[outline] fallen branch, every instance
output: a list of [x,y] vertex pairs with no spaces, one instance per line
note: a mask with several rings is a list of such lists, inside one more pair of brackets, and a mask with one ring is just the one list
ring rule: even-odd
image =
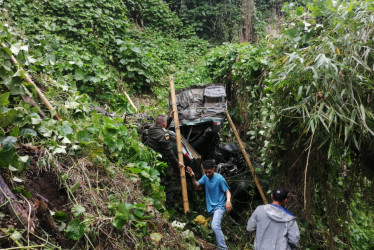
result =
[[[28,83],[33,85],[39,97],[46,106],[50,111],[53,111],[54,109],[50,102],[49,102],[41,91],[31,79],[27,73],[25,71],[25,75],[24,77],[26,81]],[[12,55],[10,55],[11,60],[14,65],[19,66],[19,65],[16,58]],[[56,117],[58,121],[62,121],[61,117],[59,115],[56,110],[55,118]],[[1,43],[1,46],[5,49],[8,47],[3,43]],[[18,68],[22,69],[21,67]]]
[[34,223],[31,219],[31,217],[29,220],[29,215],[22,206],[18,203],[17,199],[13,193],[11,191],[5,182],[1,175],[0,176],[0,204],[6,204],[9,213],[12,217],[16,217],[22,224],[25,228],[29,229],[30,232],[34,232]]

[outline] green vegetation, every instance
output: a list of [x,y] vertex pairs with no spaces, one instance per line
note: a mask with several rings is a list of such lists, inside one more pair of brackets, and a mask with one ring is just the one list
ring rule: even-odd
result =
[[[201,40],[171,21],[173,15],[161,1],[146,1],[140,12],[140,23],[147,24],[150,11],[158,13],[158,19],[152,18],[153,25],[159,27],[154,30],[152,25],[136,28],[127,15],[139,5],[115,0],[113,1],[40,1],[36,3],[25,1],[11,1],[3,4],[4,19],[9,22],[10,28],[25,32],[26,43],[31,48],[29,56],[34,60],[30,64],[29,71],[45,74],[67,86],[74,85],[80,92],[89,94],[99,101],[122,111],[126,111],[126,101],[122,94],[122,90],[131,89],[138,91],[147,91],[163,84],[163,77],[186,64],[205,51],[207,47],[207,43]],[[170,32],[175,26],[183,36]],[[168,32],[163,31],[167,26]]]
[[[374,125],[373,98],[373,46],[372,42],[373,20],[373,6],[371,2],[328,2],[326,7],[325,1],[316,1],[304,7],[291,3],[282,7],[287,16],[286,23],[283,27],[283,36],[278,39],[260,42],[256,45],[240,44],[228,44],[211,50],[205,57],[199,71],[216,82],[224,82],[228,88],[231,101],[235,103],[230,111],[235,115],[241,130],[247,133],[249,146],[254,153],[253,157],[264,167],[258,170],[260,175],[270,183],[285,185],[297,195],[296,206],[297,214],[302,215],[300,227],[303,234],[303,245],[309,247],[317,247],[340,248],[349,247],[370,249],[373,240],[362,236],[372,232],[373,228],[367,224],[373,216],[373,210],[368,211],[356,238],[347,235],[354,235],[351,221],[357,221],[360,212],[354,208],[357,203],[369,205],[373,202],[369,194],[372,189],[372,170]],[[356,245],[358,237],[362,240],[360,245]],[[357,193],[364,193],[364,198]]]
[[[329,248],[370,249],[374,244],[373,210],[374,112],[373,100],[374,28],[374,6],[372,1],[294,1],[283,5],[283,1],[222,1],[101,0],[89,1],[85,0],[33,1],[0,1],[0,41],[8,47],[0,50],[0,172],[17,194],[31,202],[36,193],[30,186],[31,180],[43,172],[52,172],[67,201],[52,213],[56,229],[51,233],[38,228],[28,241],[25,230],[12,227],[4,230],[16,240],[0,241],[0,246],[9,247],[30,244],[69,248],[177,248],[208,247],[188,231],[181,234],[169,228],[167,220],[171,218],[187,222],[197,213],[177,218],[164,207],[165,194],[159,178],[166,164],[157,161],[157,155],[141,143],[135,122],[124,122],[121,116],[108,117],[90,109],[91,105],[108,107],[108,111],[130,114],[134,112],[123,94],[125,90],[139,97],[155,97],[158,103],[152,106],[144,100],[139,100],[141,110],[153,114],[166,112],[168,92],[168,75],[173,74],[178,88],[195,84],[220,83],[226,84],[231,113],[246,143],[262,185],[267,191],[280,184],[291,191],[290,210],[297,215],[302,236],[301,245],[306,249]],[[227,233],[229,246],[239,248],[250,247],[254,237],[246,233],[244,227],[229,217],[223,229]],[[249,3],[254,7],[252,29],[255,43],[223,43],[241,40],[239,31],[243,28],[243,5]],[[56,108],[49,112],[39,100],[34,86],[24,81],[27,72]],[[212,232],[203,226],[197,226],[190,222],[189,227],[197,235],[213,243]],[[268,36],[265,26],[277,25],[283,15],[284,23],[277,37]],[[253,199],[248,210],[240,216],[246,219],[261,200]],[[13,65],[10,58],[13,53],[20,65]],[[224,137],[231,137],[229,129],[224,127]],[[54,119],[56,112],[62,116],[62,122]],[[277,13],[280,17],[271,21],[272,13]],[[197,196],[195,204],[205,204]]]
[[[23,180],[27,182],[28,170],[53,171],[58,176],[57,181],[65,190],[71,205],[54,216],[59,232],[75,242],[87,246],[117,249],[151,246],[159,242],[152,237],[152,232],[166,222],[160,214],[166,211],[163,204],[165,198],[164,187],[160,185],[160,173],[166,165],[156,160],[156,154],[141,143],[135,126],[123,123],[123,117],[109,118],[90,111],[90,105],[108,105],[113,111],[133,113],[123,94],[123,90],[151,93],[151,89],[163,93],[164,77],[188,63],[208,48],[208,44],[193,35],[167,35],[173,24],[160,16],[157,27],[164,25],[165,32],[152,26],[140,27],[131,22],[131,3],[118,1],[16,1],[5,1],[0,4],[1,12],[0,41],[9,48],[0,50],[1,62],[0,72],[1,86],[1,130],[0,134],[2,171],[14,184],[15,190],[24,191],[16,183]],[[40,102],[38,106],[44,110],[45,116],[35,107],[25,100],[24,95],[38,101],[34,86],[25,82],[26,70],[57,110],[50,113],[45,110]],[[163,236],[168,245],[180,246],[184,244],[180,237],[169,232]],[[165,15],[174,16],[161,1],[153,1],[155,11],[163,9]],[[23,147],[35,147],[43,151],[43,155],[35,156],[24,152]],[[46,246],[53,247],[57,244],[63,247],[72,247],[71,243],[52,241]],[[13,66],[9,57],[13,53],[20,65]],[[57,111],[64,120],[60,123],[52,118]],[[110,232],[117,228],[111,235],[111,239],[103,237]],[[46,244],[34,237],[31,241]],[[39,237],[49,237],[38,231]],[[157,209],[157,214],[148,209]],[[143,240],[145,234],[151,237]]]

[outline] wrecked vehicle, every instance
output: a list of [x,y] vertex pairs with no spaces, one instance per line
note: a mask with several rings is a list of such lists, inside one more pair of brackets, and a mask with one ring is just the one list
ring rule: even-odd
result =
[[[220,85],[197,85],[177,90],[176,91],[176,98],[180,130],[182,139],[182,151],[185,165],[191,167],[199,179],[203,174],[201,162],[210,159],[215,159],[217,166],[216,171],[224,176],[231,188],[233,199],[242,202],[248,202],[250,199],[248,190],[252,189],[253,180],[246,164],[243,156],[237,144],[225,144],[221,142],[221,132],[226,115],[227,106],[225,86]],[[177,156],[174,121],[171,123],[168,128],[174,152]],[[152,124],[148,124],[143,127],[141,132],[143,144],[147,139],[147,128]],[[170,110],[172,109],[170,99]]]

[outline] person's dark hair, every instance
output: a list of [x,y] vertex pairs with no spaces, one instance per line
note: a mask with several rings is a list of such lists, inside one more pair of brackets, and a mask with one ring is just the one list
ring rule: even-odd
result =
[[279,187],[275,189],[274,189],[272,193],[273,195],[273,199],[279,202],[281,202],[287,198],[288,192],[288,191],[283,188]]
[[167,121],[166,116],[162,115],[158,115],[156,118],[155,124],[159,126],[163,126],[161,125]]
[[214,160],[212,158],[211,160],[207,160],[203,162],[203,168],[207,170],[210,169],[216,168],[216,165]]

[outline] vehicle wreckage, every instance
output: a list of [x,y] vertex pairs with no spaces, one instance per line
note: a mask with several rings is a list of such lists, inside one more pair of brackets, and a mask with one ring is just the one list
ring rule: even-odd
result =
[[[195,85],[182,89],[176,90],[176,101],[178,112],[179,124],[182,140],[182,151],[185,165],[191,167],[195,173],[197,178],[200,178],[203,174],[201,162],[210,159],[214,159],[217,165],[216,172],[222,174],[229,184],[232,194],[232,200],[242,203],[248,203],[251,199],[250,191],[253,190],[254,181],[248,168],[242,153],[238,145],[234,143],[228,144],[221,142],[221,132],[226,116],[227,104],[225,87],[221,85]],[[174,153],[177,154],[176,140],[174,122],[171,122],[168,128],[171,141]],[[141,126],[140,133],[144,144],[147,139],[147,130],[151,124],[148,123]],[[171,100],[169,100],[170,108],[171,111]]]

